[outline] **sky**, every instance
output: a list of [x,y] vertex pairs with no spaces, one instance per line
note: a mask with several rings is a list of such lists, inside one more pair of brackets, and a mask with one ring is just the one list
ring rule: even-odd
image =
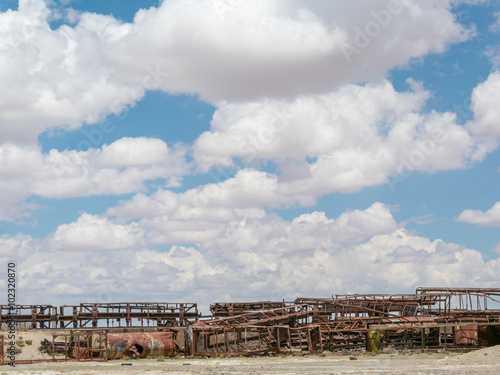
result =
[[313,0],[107,0],[0,0],[0,261],[5,270],[0,286],[7,298],[7,263],[16,263],[17,304],[76,304],[84,302],[198,302],[203,309],[212,302],[277,300],[351,293],[411,293],[419,286],[450,287],[498,287],[500,275],[500,2],[492,0],[371,0],[367,1]]

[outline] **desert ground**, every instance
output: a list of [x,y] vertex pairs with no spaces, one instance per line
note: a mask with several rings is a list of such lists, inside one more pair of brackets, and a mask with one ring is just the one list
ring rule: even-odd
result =
[[[6,365],[0,367],[0,375],[15,373],[52,375],[59,374],[148,374],[152,375],[159,374],[281,374],[422,374],[500,374],[500,346],[462,354],[445,352],[438,353],[405,351],[400,353],[395,351],[374,355],[369,354],[337,356],[332,354],[308,356],[280,356],[249,358],[214,358],[206,359],[175,357],[177,358],[166,358],[162,361],[154,358],[135,360],[99,362],[81,362],[18,364],[14,367]],[[38,349],[43,338],[47,337],[48,332],[38,331],[18,332],[18,339],[25,341],[16,359],[31,359],[50,358],[47,354],[43,356]]]

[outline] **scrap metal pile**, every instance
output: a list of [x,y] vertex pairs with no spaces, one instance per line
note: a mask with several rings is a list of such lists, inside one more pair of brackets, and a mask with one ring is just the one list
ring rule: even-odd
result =
[[209,320],[201,320],[188,328],[191,337],[189,351],[193,355],[217,355],[224,354],[247,355],[274,353],[321,352],[327,350],[332,352],[373,351],[389,346],[399,349],[471,349],[500,344],[500,289],[448,288],[418,288],[415,294],[392,294],[338,295],[331,298],[299,298],[292,302],[216,303],[210,306],[213,317]]
[[[160,355],[172,356],[180,352],[185,355],[202,356],[237,355],[262,355],[270,353],[298,353],[374,351],[388,347],[397,349],[456,350],[468,350],[500,344],[500,289],[458,288],[418,288],[414,294],[371,294],[337,295],[330,298],[301,298],[288,302],[283,301],[214,303],[210,307],[211,315],[202,317],[195,303],[136,303],[86,304],[56,307],[35,305],[16,307],[17,323],[29,324],[31,328],[56,328],[67,333],[54,335],[51,349],[65,348],[65,359],[87,360]],[[0,306],[0,323],[8,320],[8,306]],[[86,335],[87,344],[76,345],[82,335]],[[56,342],[56,336],[65,336],[65,341]]]

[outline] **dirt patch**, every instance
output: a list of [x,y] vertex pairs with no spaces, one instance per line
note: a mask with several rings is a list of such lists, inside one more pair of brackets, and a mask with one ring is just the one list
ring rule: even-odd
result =
[[[340,356],[336,355],[316,356],[283,356],[248,358],[212,358],[208,359],[188,358],[166,358],[162,361],[151,359],[98,362],[39,363],[35,364],[18,365],[14,368],[7,366],[0,366],[0,375],[15,373],[51,375],[62,374],[85,374],[89,375],[106,374],[197,374],[204,375],[227,374],[254,374],[273,375],[284,374],[288,375],[303,374],[311,375],[336,374],[412,374],[457,374],[461,375],[500,374],[500,346],[459,355],[446,352],[439,353],[419,352],[394,352],[374,355]],[[38,349],[42,340],[52,338],[52,330],[38,330],[36,331],[18,331],[16,339],[23,341],[22,351],[17,356],[17,360],[42,359],[51,359],[50,355],[41,353]],[[31,340],[31,345],[26,343]]]
[[494,374],[500,373],[500,364],[488,363],[466,363],[458,362],[444,354],[435,354],[403,355],[358,356],[356,360],[352,360],[347,356],[339,357],[335,356],[327,357],[310,356],[306,357],[281,357],[214,359],[192,359],[182,358],[166,359],[162,362],[153,359],[86,363],[45,363],[30,365],[17,365],[15,369],[7,366],[0,368],[0,375],[13,373],[53,375],[58,374],[85,374],[89,375],[106,374],[146,374],[150,375],[163,374],[201,374],[205,375],[226,374],[252,374],[273,375],[284,374],[288,375],[301,374],[311,375],[316,374],[390,374],[457,374],[461,375]]
[[500,363],[500,345],[487,348],[466,353],[451,359],[450,358],[450,362],[457,363]]

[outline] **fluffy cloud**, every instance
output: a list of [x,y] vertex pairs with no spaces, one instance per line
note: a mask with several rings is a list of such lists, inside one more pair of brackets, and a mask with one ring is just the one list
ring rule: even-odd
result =
[[214,210],[208,215],[213,218],[216,213],[231,212],[238,212],[243,215],[260,216],[260,211],[252,209],[268,206],[277,207],[285,205],[291,205],[297,202],[306,205],[314,204],[314,196],[308,193],[300,195],[290,195],[279,183],[276,175],[252,169],[242,169],[233,177],[211,175],[216,179],[221,181],[198,186],[181,193],[176,193],[166,190],[159,190],[150,196],[143,194],[138,194],[128,201],[121,202],[119,207],[110,208],[107,214],[124,219],[169,215],[181,220],[194,220],[206,217],[206,211],[199,210]]
[[144,233],[136,224],[124,225],[117,225],[110,222],[106,219],[83,213],[75,223],[59,225],[53,237],[53,243],[56,248],[64,250],[121,250],[140,247],[144,242]]
[[[170,301],[194,301],[206,306],[211,302],[230,299],[292,299],[299,296],[326,296],[351,292],[366,293],[387,290],[395,292],[410,292],[420,285],[473,286],[489,287],[498,283],[500,260],[495,259],[485,262],[479,252],[437,239],[433,241],[416,235],[403,228],[397,228],[391,215],[384,205],[378,203],[363,211],[345,212],[336,219],[328,219],[323,213],[315,212],[302,215],[289,222],[275,218],[274,228],[254,222],[242,223],[233,221],[226,225],[232,227],[208,241],[201,241],[195,246],[172,246],[166,251],[143,249],[143,233],[138,229],[143,223],[123,225],[113,223],[106,219],[84,214],[77,222],[60,227],[52,239],[36,240],[28,236],[0,237],[0,259],[17,261],[23,303],[72,303],[143,299],[144,294],[152,300],[164,299],[167,294]],[[116,248],[115,240],[122,248],[121,252],[104,251],[95,256],[86,251],[101,248]],[[70,244],[77,240],[77,246],[57,250],[55,244]]]
[[[51,30],[47,20],[50,13],[43,0],[20,0],[18,12],[10,10],[0,14],[0,63],[1,67],[0,79],[8,89],[0,93],[0,140],[13,142],[36,143],[37,135],[50,127],[61,127],[72,129],[81,126],[82,122],[95,123],[105,115],[122,111],[124,107],[135,102],[142,96],[144,90],[118,81],[112,77],[113,68],[105,64],[100,48],[99,35],[82,27],[71,28],[65,25],[56,30]],[[120,22],[108,16],[108,29]]]
[[[456,114],[431,112],[426,114],[420,112],[429,95],[419,83],[409,80],[413,91],[397,93],[389,82],[344,86],[330,94],[302,96],[292,100],[270,100],[255,102],[223,105],[215,112],[210,131],[203,133],[194,143],[194,155],[200,170],[206,171],[215,166],[222,168],[233,167],[235,158],[251,165],[265,159],[275,161],[283,171],[278,180],[278,190],[286,191],[289,196],[306,194],[317,196],[332,192],[352,192],[367,186],[381,184],[387,181],[388,176],[417,171],[433,172],[467,167],[469,161],[483,158],[485,153],[497,147],[494,140],[483,140],[483,133],[475,137],[464,127],[456,124]],[[477,101],[478,121],[486,121],[496,109],[494,104]],[[493,74],[488,83],[496,79]],[[482,91],[479,86],[474,93]]]
[[299,93],[324,92],[348,82],[382,78],[388,69],[408,63],[409,59],[444,50],[449,44],[469,39],[471,33],[455,21],[448,1],[411,3],[402,2],[393,7],[385,0],[371,1],[371,8],[361,11],[355,3],[338,4],[300,0],[285,2],[281,0],[263,0],[233,3],[221,8],[218,1],[206,0],[195,2],[184,0],[164,1],[159,7],[138,11],[132,23],[124,23],[112,17],[82,12],[75,27],[64,25],[53,31],[47,21],[51,12],[42,0],[19,0],[19,10],[0,13],[0,64],[2,68],[0,79],[9,90],[4,90],[0,96],[0,139],[13,142],[35,143],[38,134],[52,127],[77,128],[83,123],[94,123],[111,113],[118,113],[141,98],[146,90],[159,89],[172,93],[185,92],[194,93],[211,102],[246,100],[267,96],[293,96]]
[[116,217],[117,222],[124,224],[132,219],[139,219],[138,224],[147,233],[146,237],[150,244],[188,244],[192,243],[203,244],[205,250],[213,251],[214,256],[235,249],[256,252],[260,254],[271,253],[290,253],[357,243],[374,235],[389,232],[396,228],[396,224],[387,206],[378,202],[365,210],[355,210],[344,213],[335,220],[327,218],[323,212],[314,212],[302,215],[289,222],[274,214],[268,214],[263,210],[253,206],[254,202],[248,202],[246,206],[231,205],[231,200],[223,201],[215,200],[206,202],[201,199],[192,199],[191,191],[178,194],[161,190],[149,197],[140,193],[130,200],[121,202],[119,206],[108,209],[107,214]]
[[463,211],[456,220],[463,222],[477,224],[481,226],[485,226],[500,227],[500,202],[498,202],[493,205],[493,207],[484,212],[480,210],[474,210],[468,209]]
[[[500,117],[500,109],[495,99],[500,95],[500,72],[497,71],[490,74],[486,81],[478,85],[473,91],[471,99],[471,108],[474,113],[474,121],[468,122],[468,128],[473,132],[480,135],[491,138],[500,136],[500,125],[498,121]],[[488,143],[485,138],[485,144],[488,145]]]
[[33,196],[52,198],[59,198],[105,194],[122,194],[146,190],[145,181],[163,179],[165,186],[178,186],[181,177],[190,169],[185,160],[184,150],[179,147],[169,148],[163,140],[140,137],[141,138],[122,138],[109,145],[104,145],[99,149],[93,148],[86,151],[67,150],[61,151],[55,149],[43,154],[38,146],[18,146],[10,144],[0,145],[0,190],[2,197],[0,201],[0,220],[11,220],[27,215],[35,206],[25,202],[26,198]]
[[[396,222],[387,206],[378,202],[363,210],[347,211],[332,219],[317,209],[287,221],[268,209],[313,205],[318,196],[332,192],[350,192],[386,182],[389,176],[415,170],[430,172],[466,167],[497,147],[498,73],[494,73],[473,91],[471,107],[475,118],[459,127],[455,113],[424,112],[429,93],[410,79],[411,91],[398,93],[385,77],[388,70],[470,38],[474,33],[457,23],[451,8],[459,1],[396,2],[396,10],[385,0],[373,0],[365,11],[356,3],[295,0],[263,0],[236,2],[175,0],[163,1],[159,7],[138,11],[132,23],[123,23],[110,16],[87,13],[76,15],[76,25],[49,29],[50,11],[42,0],[20,0],[19,10],[0,13],[0,80],[11,89],[0,92],[0,195],[0,220],[15,220],[35,208],[27,197],[59,198],[95,195],[137,193],[101,215],[81,214],[77,221],[61,225],[45,240],[22,235],[0,237],[0,259],[18,261],[22,303],[79,303],[83,301],[151,300],[190,300],[206,304],[217,299],[282,299],[303,295],[326,296],[342,292],[409,291],[422,284],[497,286],[500,260],[484,261],[478,251],[414,235]],[[39,133],[52,128],[76,129],[83,123],[92,124],[133,104],[151,89],[174,93],[191,92],[218,106],[209,132],[203,133],[192,147],[199,170],[210,174],[215,182],[179,192],[169,191],[189,169],[182,146],[170,148],[161,139],[125,138],[99,148],[43,152],[35,144]],[[149,194],[149,180],[162,187]]]
[[[162,67],[164,72],[171,74],[157,84],[165,90],[197,92],[210,101],[250,99],[263,95],[288,95],[292,93],[329,90],[334,86],[347,82],[383,76],[384,72],[391,67],[407,63],[410,58],[422,56],[431,52],[442,52],[448,44],[468,39],[470,32],[456,22],[446,1],[438,3],[400,3],[393,9],[386,0],[373,1],[364,13],[354,4],[329,4],[302,0],[237,2],[222,8],[216,0],[193,3],[177,0],[162,3],[161,8],[138,12],[131,27],[124,30],[120,42],[125,43],[136,56],[144,56]],[[127,71],[130,76],[136,75],[137,65],[136,61],[121,59],[123,52],[111,49],[116,61],[122,61],[119,71]],[[351,56],[350,49],[356,50]]]

